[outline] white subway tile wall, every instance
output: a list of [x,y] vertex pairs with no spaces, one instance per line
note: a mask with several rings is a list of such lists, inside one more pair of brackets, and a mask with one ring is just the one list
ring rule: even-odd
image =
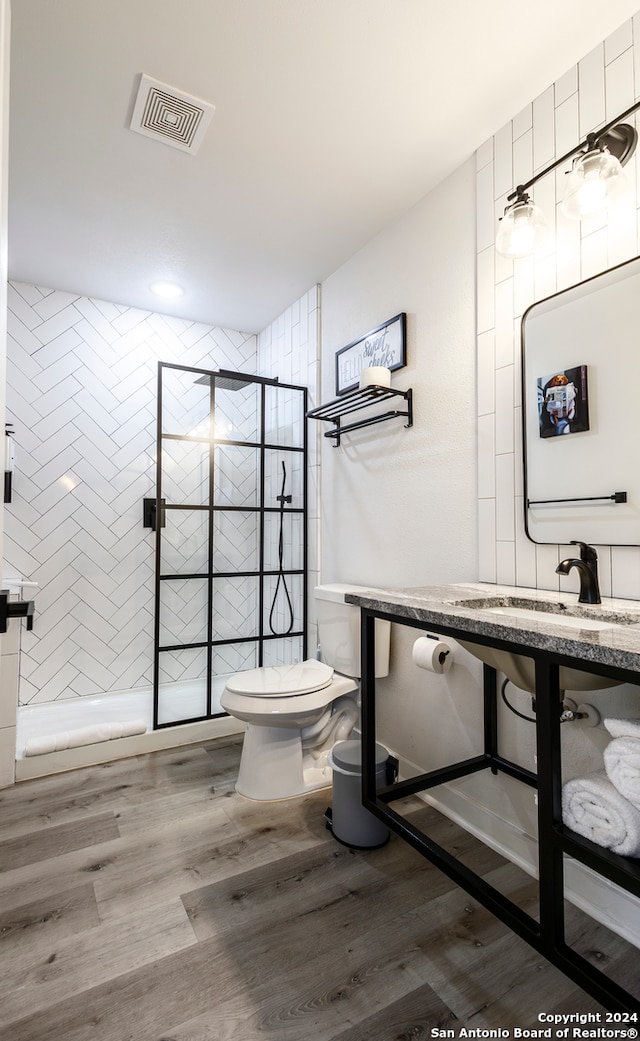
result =
[[[9,287],[7,419],[15,425],[16,463],[13,503],[5,509],[5,574],[19,575],[38,582],[35,631],[22,633],[20,702],[27,704],[150,685],[152,679],[154,538],[142,524],[142,499],[154,493],[155,471],[157,361],[193,367],[256,371],[257,337],[16,282]],[[189,630],[202,622],[200,601],[176,585],[171,594],[172,607],[180,606],[180,624]],[[174,546],[168,537],[165,548],[178,565],[190,545],[189,565],[193,564],[193,546],[199,544],[198,531],[187,533],[177,516]],[[237,604],[238,591],[220,596],[226,617]],[[198,485],[201,467],[185,469],[176,455],[174,475],[190,473]],[[176,478],[171,495],[198,495],[197,487],[183,488]],[[235,528],[225,542],[233,560],[239,544]],[[171,662],[171,679],[194,667]],[[252,534],[246,531],[241,547],[244,555],[251,552]],[[178,432],[184,433],[187,403],[183,398]],[[246,475],[236,459],[233,464],[244,479]]]
[[[520,384],[520,317],[531,304],[638,255],[639,161],[636,153],[625,168],[629,192],[625,204],[609,216],[581,224],[564,218],[560,210],[566,177],[564,167],[540,180],[531,193],[544,211],[552,232],[549,244],[534,257],[511,261],[494,253],[495,230],[509,191],[577,144],[584,137],[640,99],[640,13],[594,49],[477,150],[477,253],[479,520],[480,580],[560,590],[556,569],[562,547],[533,545],[524,534]],[[600,548],[599,553],[603,593],[619,597],[640,598],[640,549],[629,547]]]
[[[310,402],[315,401],[318,371],[319,288],[314,287],[257,337],[15,282],[9,290],[8,418],[16,427],[17,463],[14,502],[6,509],[5,570],[39,582],[36,629],[23,635],[20,703],[36,703],[150,685],[152,679],[154,539],[141,523],[142,499],[155,488],[156,376],[158,360],[198,368],[223,368],[253,372],[310,388]],[[197,513],[168,512],[163,541],[163,567],[196,572],[203,563],[207,531]],[[232,523],[222,514],[216,521],[215,566],[219,571],[258,567],[255,514],[234,513]],[[233,445],[216,453],[216,497],[235,505],[256,505],[255,462],[250,450]],[[180,582],[164,584],[162,627],[176,642],[196,635],[205,623],[205,607],[200,590]],[[207,480],[200,447],[174,444],[162,478],[169,500],[201,501]],[[202,404],[209,392],[165,371],[164,411],[166,432],[194,432],[203,419]],[[214,609],[230,638],[257,615],[256,581],[221,579],[215,584]],[[219,395],[217,423],[227,426],[221,435],[250,440],[257,435],[255,393],[248,388]],[[302,444],[304,417],[294,395],[276,390],[270,397],[267,424],[274,437],[289,444]],[[311,438],[309,563],[311,589],[317,581],[317,454]],[[164,681],[200,677],[203,662],[192,652],[162,655]],[[256,665],[254,647],[240,644],[219,649],[216,669],[231,672]],[[301,640],[281,640],[269,647],[274,664],[301,655]],[[285,528],[285,556],[299,567],[299,527],[291,517]],[[291,455],[287,488],[302,503],[300,457]],[[279,492],[279,460],[267,458],[267,481]],[[302,617],[300,589],[293,583],[292,598],[297,620]],[[274,622],[284,625],[286,606],[279,597]]]
[[[258,335],[258,375],[278,377],[280,382],[308,387],[308,410],[318,404],[320,321],[320,287],[315,285]],[[315,652],[316,624],[313,588],[319,582],[320,563],[318,557],[319,536],[318,469],[319,463],[318,440],[320,433],[318,423],[308,423],[307,563],[308,594],[308,656]],[[295,421],[291,436],[298,440],[289,443],[301,443],[303,418],[297,409],[291,413],[286,392],[272,394],[270,422],[272,429],[279,430],[291,419]],[[271,658],[268,664],[278,664],[298,658],[301,652],[300,641],[281,640],[270,645]],[[279,595],[274,615],[275,627],[281,632],[289,608]],[[295,614],[300,618],[302,610],[300,587],[294,583],[290,585]],[[300,485],[294,458],[290,458],[289,479],[294,496]],[[280,463],[278,456],[269,463],[270,481],[277,483]],[[290,539],[296,528],[290,526],[285,531],[285,554],[291,554]]]

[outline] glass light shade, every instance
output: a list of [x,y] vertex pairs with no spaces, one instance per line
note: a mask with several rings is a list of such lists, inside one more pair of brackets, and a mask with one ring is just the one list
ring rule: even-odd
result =
[[506,257],[516,258],[532,255],[547,237],[547,228],[543,212],[528,197],[524,196],[505,209],[504,216],[500,219],[495,244],[497,252]]
[[576,158],[569,176],[566,193],[561,206],[563,214],[571,219],[580,220],[597,213],[615,203],[625,191],[625,181],[621,165],[618,159],[605,149],[590,151]]

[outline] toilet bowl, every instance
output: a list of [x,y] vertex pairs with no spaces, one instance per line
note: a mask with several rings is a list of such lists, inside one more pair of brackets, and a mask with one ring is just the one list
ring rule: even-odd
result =
[[239,673],[229,678],[220,703],[229,714],[247,723],[236,790],[240,794],[255,800],[273,800],[289,798],[332,784],[332,772],[326,757],[336,741],[347,739],[358,718],[357,694],[359,685],[352,679],[336,674],[330,666],[314,659],[292,665],[263,667]]
[[[359,717],[358,703],[360,667],[360,609],[345,602],[345,595],[362,587],[335,584],[315,587],[318,635],[325,661],[313,659],[290,665],[262,667],[235,674],[228,679],[220,701],[224,711],[247,723],[236,789],[238,793],[255,800],[273,800],[290,798],[332,784],[332,770],[327,757],[336,741],[347,740]],[[388,675],[390,623],[376,619],[376,652],[375,675],[379,677]]]

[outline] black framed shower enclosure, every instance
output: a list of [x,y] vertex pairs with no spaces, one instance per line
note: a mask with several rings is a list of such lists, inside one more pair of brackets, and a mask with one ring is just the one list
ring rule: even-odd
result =
[[264,665],[288,664],[306,658],[307,598],[307,388],[261,377],[224,370],[213,371],[160,362],[158,366],[156,500],[147,500],[146,517],[155,528],[154,729],[225,715],[218,702],[228,676],[236,672]]

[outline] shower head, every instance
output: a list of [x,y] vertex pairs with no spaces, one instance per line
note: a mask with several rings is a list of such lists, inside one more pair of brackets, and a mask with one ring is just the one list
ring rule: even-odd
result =
[[213,377],[216,389],[236,391],[253,382],[251,377],[246,377],[241,374],[232,373],[221,369],[219,372],[213,372],[209,375],[204,375],[195,381],[196,384],[200,384],[209,385]]

